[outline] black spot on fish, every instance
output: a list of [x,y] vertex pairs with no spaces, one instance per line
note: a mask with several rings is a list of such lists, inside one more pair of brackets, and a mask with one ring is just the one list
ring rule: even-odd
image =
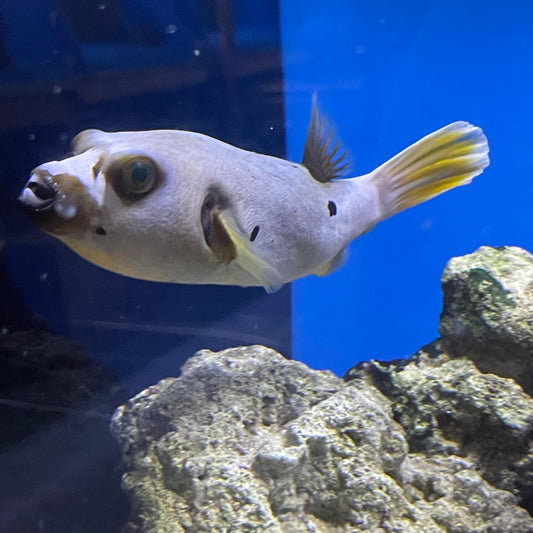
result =
[[336,205],[333,201],[329,201],[328,204],[328,208],[330,216],[335,216],[337,213],[337,209]]
[[95,233],[99,235],[106,235],[106,232],[104,228],[102,227],[98,227],[95,229]]
[[255,240],[259,232],[260,227],[259,226],[255,226],[252,231],[250,235],[250,236],[249,240],[252,242]]

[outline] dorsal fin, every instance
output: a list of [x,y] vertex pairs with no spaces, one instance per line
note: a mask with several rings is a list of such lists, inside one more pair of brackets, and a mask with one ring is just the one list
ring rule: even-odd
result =
[[350,166],[348,159],[348,154],[341,141],[338,137],[334,127],[321,112],[318,106],[317,97],[314,93],[312,100],[312,104],[310,118],[302,161],[302,163],[309,171],[313,178],[320,182],[325,183],[331,180],[342,176]]

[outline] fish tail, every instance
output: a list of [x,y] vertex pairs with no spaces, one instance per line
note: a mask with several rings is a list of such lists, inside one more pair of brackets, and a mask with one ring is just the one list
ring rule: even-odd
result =
[[489,165],[489,149],[487,139],[481,129],[467,122],[459,121],[451,124],[428,135],[401,152],[371,173],[372,179],[378,189],[382,219],[425,201],[455,187],[468,184]]

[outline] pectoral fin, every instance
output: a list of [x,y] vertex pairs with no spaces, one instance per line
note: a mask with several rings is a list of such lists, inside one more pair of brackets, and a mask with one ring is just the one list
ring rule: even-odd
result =
[[283,284],[282,278],[278,271],[261,258],[253,251],[248,237],[241,232],[231,214],[226,210],[212,212],[212,229],[210,246],[217,259],[224,263],[228,263],[234,261],[244,270],[248,272],[269,293],[273,293],[280,289]]
[[213,212],[210,216],[210,230],[208,243],[215,257],[217,262],[229,263],[237,258],[237,249],[229,233],[225,227],[220,216],[220,212]]

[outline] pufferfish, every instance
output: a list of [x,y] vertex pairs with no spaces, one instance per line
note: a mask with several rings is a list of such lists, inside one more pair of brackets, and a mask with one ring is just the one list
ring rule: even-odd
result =
[[106,132],[93,129],[80,132],[72,141],[73,155],[63,160],[47,162],[34,169],[19,198],[41,229],[57,238],[86,260],[116,273],[140,279],[174,283],[261,286],[271,292],[296,279],[312,274],[323,276],[341,267],[351,241],[373,228],[378,222],[457,186],[467,184],[489,164],[487,140],[481,129],[466,122],[455,122],[428,135],[366,175],[341,179],[348,167],[346,153],[333,127],[318,108],[315,98],[312,108],[301,164],[241,149],[203,134],[177,130]]

